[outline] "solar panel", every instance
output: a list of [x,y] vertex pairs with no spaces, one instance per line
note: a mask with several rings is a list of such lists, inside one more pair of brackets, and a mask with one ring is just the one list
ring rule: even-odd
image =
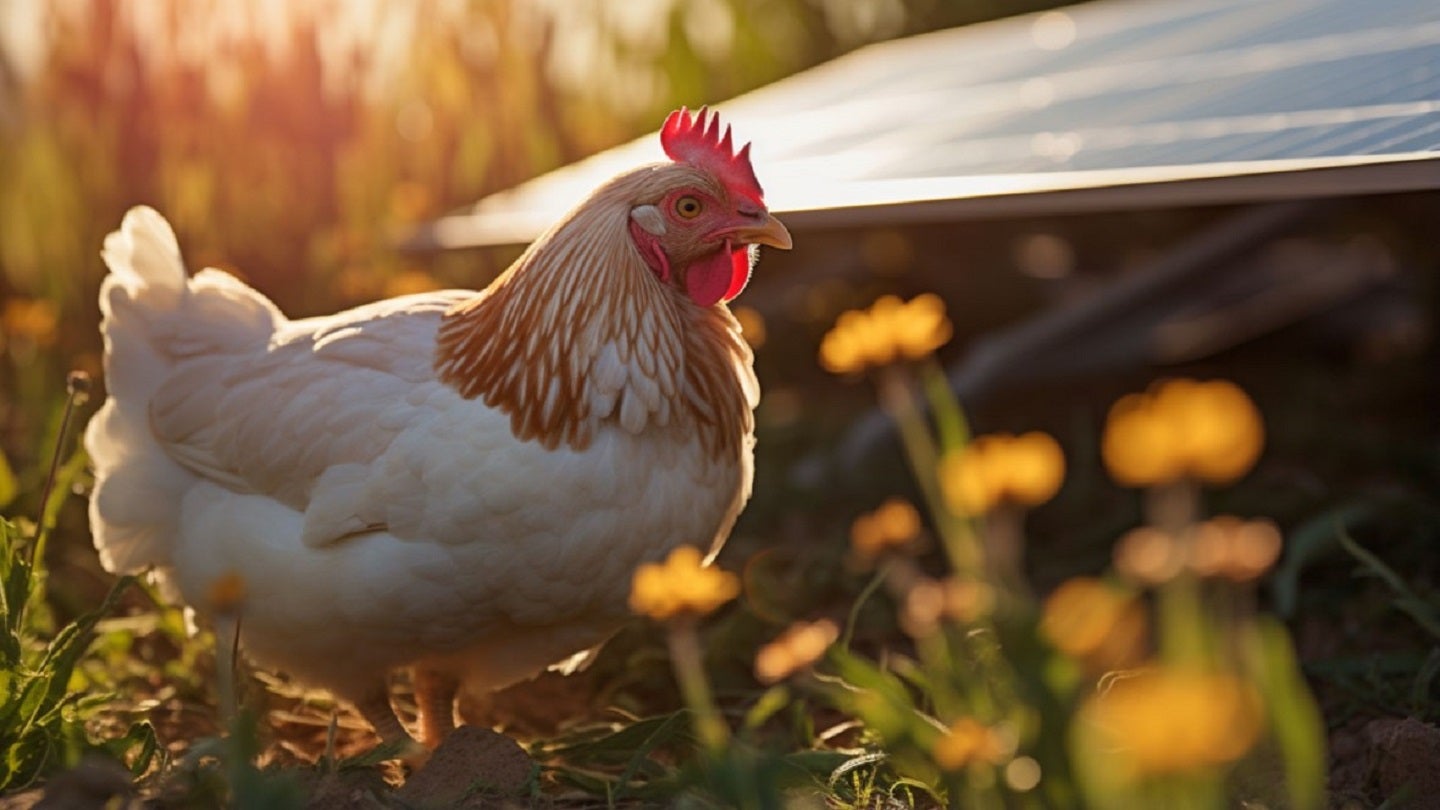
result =
[[[1079,6],[878,44],[717,106],[743,137],[755,140],[753,158],[772,207],[798,226],[902,219],[986,215],[988,198],[1053,195],[1127,205],[1126,190],[1145,186],[1152,205],[1156,184],[1173,184],[1177,201],[1192,193],[1194,184],[1264,174],[1284,185],[1303,172],[1316,173],[1295,187],[1322,194],[1440,187],[1440,18],[1437,0],[1101,0]],[[438,222],[426,237],[441,247],[529,240],[605,177],[660,155],[652,135],[477,203],[475,210]],[[1233,195],[1251,194],[1261,184],[1230,183]],[[1224,190],[1211,188],[1206,199],[1224,198]]]

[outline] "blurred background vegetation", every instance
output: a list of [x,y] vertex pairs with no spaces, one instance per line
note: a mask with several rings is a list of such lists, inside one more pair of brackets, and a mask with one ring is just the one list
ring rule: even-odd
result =
[[392,249],[406,227],[651,129],[673,106],[723,100],[872,41],[1053,5],[1045,0],[721,0],[618,2],[407,0],[276,2],[69,0],[0,0],[0,294],[4,317],[0,444],[18,468],[34,460],[36,423],[60,399],[66,365],[98,371],[95,292],[102,272],[98,246],[129,206],[143,202],[161,209],[176,227],[191,267],[222,266],[258,287],[292,315],[313,314],[438,283],[479,287],[509,256],[448,258],[425,268]]

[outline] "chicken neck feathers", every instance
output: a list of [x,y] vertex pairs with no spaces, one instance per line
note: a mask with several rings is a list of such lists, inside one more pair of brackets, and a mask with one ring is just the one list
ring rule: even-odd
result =
[[448,313],[440,331],[436,363],[440,378],[467,398],[478,398],[510,414],[516,438],[584,450],[599,426],[613,421],[631,433],[676,425],[698,432],[709,452],[733,459],[753,429],[752,411],[758,401],[758,385],[752,372],[752,355],[729,311],[723,307],[696,308],[654,277],[627,234],[630,201],[658,178],[642,172],[623,176],[601,189],[541,239],[486,291]]

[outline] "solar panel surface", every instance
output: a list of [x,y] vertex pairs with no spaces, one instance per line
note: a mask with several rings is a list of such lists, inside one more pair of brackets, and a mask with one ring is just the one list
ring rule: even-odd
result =
[[[1054,11],[878,44],[717,106],[741,136],[754,140],[754,160],[773,210],[801,213],[788,219],[802,226],[891,219],[986,215],[1025,207],[1014,199],[1061,195],[1038,206],[1143,204],[1169,198],[1154,189],[1164,185],[1178,201],[1283,196],[1285,187],[1313,194],[1440,188],[1440,16],[1437,0],[1102,0]],[[419,241],[440,247],[527,241],[603,179],[638,163],[662,158],[653,134],[484,200],[472,210],[437,222]],[[1278,183],[1228,181],[1248,176]]]

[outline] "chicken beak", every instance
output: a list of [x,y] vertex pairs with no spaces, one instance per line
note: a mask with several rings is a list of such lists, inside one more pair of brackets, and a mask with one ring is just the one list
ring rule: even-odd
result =
[[748,244],[761,244],[784,250],[791,250],[793,243],[789,231],[779,220],[766,211],[757,224],[747,225],[737,228],[730,233],[730,237],[737,242]]

